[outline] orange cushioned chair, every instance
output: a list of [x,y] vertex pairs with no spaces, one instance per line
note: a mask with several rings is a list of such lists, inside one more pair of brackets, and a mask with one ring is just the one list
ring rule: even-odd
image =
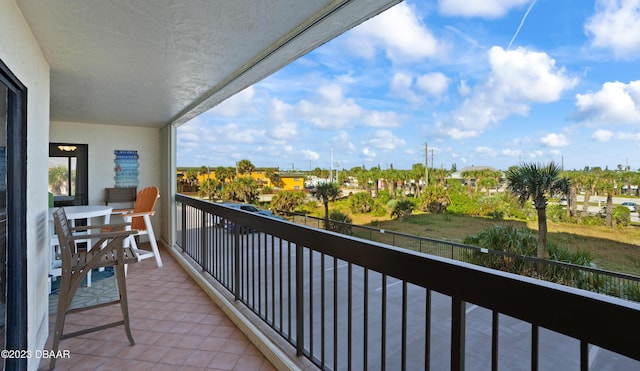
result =
[[139,191],[133,209],[124,209],[114,210],[113,214],[121,215],[125,222],[131,223],[130,229],[137,232],[136,236],[148,234],[152,251],[139,249],[134,236],[131,236],[128,240],[137,254],[139,260],[155,257],[156,263],[158,267],[162,267],[162,263],[157,244],[150,217],[154,215],[154,211],[155,205],[159,197],[159,189],[154,186],[143,189]]

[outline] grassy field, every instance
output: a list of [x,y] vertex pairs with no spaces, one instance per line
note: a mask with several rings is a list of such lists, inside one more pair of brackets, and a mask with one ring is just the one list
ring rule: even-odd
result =
[[[593,254],[595,264],[601,269],[636,275],[640,276],[640,226],[617,227],[613,228],[593,226],[586,226],[568,223],[556,223],[548,221],[548,242],[574,250],[587,250]],[[496,224],[504,225],[511,224],[518,228],[527,227],[537,232],[537,221],[498,220],[487,218],[445,214],[415,214],[401,222],[397,220],[392,220],[388,217],[375,217],[365,214],[350,215],[354,224],[374,227],[424,237],[439,239],[456,242],[462,242],[466,236],[475,235],[480,231]],[[312,215],[322,217],[323,209],[318,209]]]

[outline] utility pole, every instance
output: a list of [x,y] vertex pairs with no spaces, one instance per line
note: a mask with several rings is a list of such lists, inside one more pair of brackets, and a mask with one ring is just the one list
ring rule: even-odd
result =
[[334,159],[333,154],[333,147],[331,147],[330,164],[330,178],[329,180],[332,184],[333,182],[333,163]]
[[431,149],[431,165],[434,166],[434,151],[435,150]]
[[429,143],[425,142],[425,188],[428,187],[429,181],[429,170],[428,151],[428,144]]

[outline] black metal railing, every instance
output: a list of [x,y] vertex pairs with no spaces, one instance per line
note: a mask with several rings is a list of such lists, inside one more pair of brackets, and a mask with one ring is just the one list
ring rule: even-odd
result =
[[634,340],[640,330],[640,304],[453,260],[425,254],[262,216],[177,194],[178,246],[234,295],[291,345],[298,355],[305,356],[322,369],[435,369],[509,369],[627,369],[640,367],[640,348]]
[[[331,221],[330,225],[337,231],[361,238],[428,254],[453,259],[486,267],[536,278],[590,291],[634,301],[640,301],[640,277],[633,275],[599,269],[595,267],[578,265],[562,262],[515,254],[507,252],[481,248],[476,246],[401,233],[373,227],[356,225],[335,221]],[[317,228],[324,228],[324,219],[296,213],[280,212],[293,222]]]

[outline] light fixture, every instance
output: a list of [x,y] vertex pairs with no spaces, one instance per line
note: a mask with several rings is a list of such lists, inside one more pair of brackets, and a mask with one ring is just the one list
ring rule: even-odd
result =
[[77,148],[76,146],[64,145],[59,145],[58,148],[59,149],[62,151],[67,152],[72,152],[76,150]]

